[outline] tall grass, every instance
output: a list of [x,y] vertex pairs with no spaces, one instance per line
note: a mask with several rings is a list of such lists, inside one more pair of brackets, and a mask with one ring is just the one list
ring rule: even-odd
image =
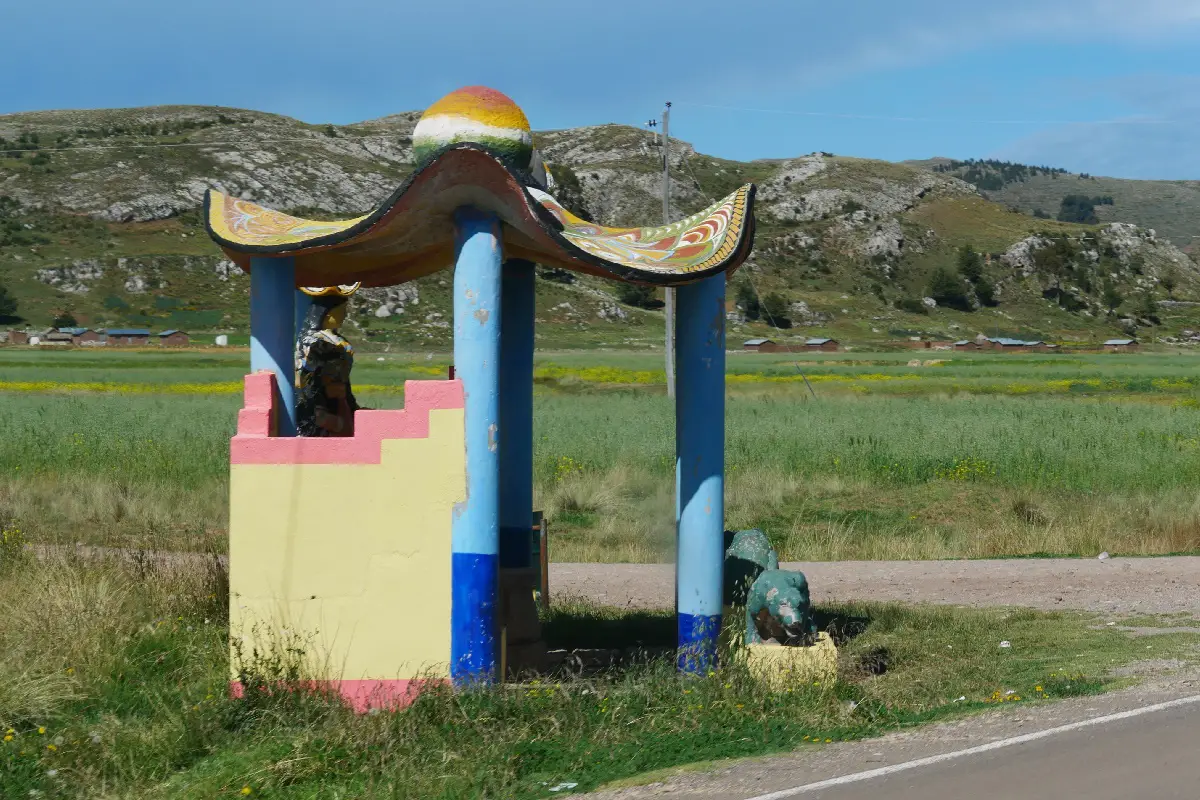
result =
[[[803,369],[828,377],[813,401],[801,383],[730,382],[727,404],[728,523],[765,526],[796,558],[995,555],[1034,552],[1091,553],[1095,547],[1124,552],[1172,552],[1196,549],[1196,486],[1200,477],[1200,416],[1187,372],[1192,359],[1179,356],[974,356],[919,369],[888,353],[857,359],[827,353]],[[0,392],[0,515],[17,518],[34,539],[191,548],[222,537],[227,515],[228,443],[235,424],[239,395]],[[576,372],[554,367],[564,356],[546,356],[547,375],[535,393],[535,474],[539,503],[550,515],[558,559],[654,560],[669,557],[673,541],[674,406],[653,383],[617,387],[592,381],[658,367],[649,357],[594,353],[571,356]],[[117,367],[146,371],[146,380],[202,382],[240,367],[230,354],[48,353],[45,365],[26,351],[0,352],[1,382],[19,368],[28,378],[47,365],[68,378],[103,369],[92,378],[111,380]],[[436,363],[388,355],[382,363],[364,358],[360,385],[387,388],[361,392],[367,406],[394,407],[404,399],[389,387],[442,370]],[[756,369],[761,377],[796,375],[792,362],[777,356],[731,358],[731,371]],[[1007,396],[937,389],[979,380],[1009,387],[1040,384],[1048,393]],[[911,385],[920,391],[862,394],[842,377],[880,386]],[[1090,382],[1119,385],[1118,396],[1098,400]],[[1090,391],[1055,388],[1064,379]],[[1024,502],[1035,508],[1031,515],[1014,510]]]

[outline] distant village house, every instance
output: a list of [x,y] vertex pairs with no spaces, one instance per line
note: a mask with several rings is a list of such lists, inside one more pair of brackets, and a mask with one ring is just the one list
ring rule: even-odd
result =
[[168,330],[158,334],[159,342],[161,346],[185,346],[189,344],[189,337],[187,333],[179,330]]
[[1137,341],[1132,339],[1109,339],[1102,344],[1106,352],[1122,352],[1136,350],[1138,346]]
[[78,346],[94,346],[103,345],[104,341],[102,335],[98,332],[87,328],[79,327],[64,327],[57,329],[59,334],[68,334],[71,338],[71,343]]
[[778,352],[782,349],[779,344],[769,339],[761,338],[744,341],[743,350],[753,352],[760,352],[769,353]]
[[111,346],[129,346],[146,345],[149,343],[150,331],[147,329],[110,329],[105,331],[107,343]]
[[839,344],[836,340],[829,338],[811,338],[804,343],[807,350],[835,351],[839,350]]

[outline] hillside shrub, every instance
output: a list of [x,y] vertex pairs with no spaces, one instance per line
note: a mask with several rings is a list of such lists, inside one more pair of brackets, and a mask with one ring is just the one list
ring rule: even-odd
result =
[[18,303],[16,299],[8,290],[6,286],[0,283],[0,320],[15,319],[17,314],[18,307]]
[[921,298],[909,295],[899,298],[895,302],[895,307],[899,309],[910,313],[926,315],[929,309],[924,304]]
[[937,301],[939,305],[966,311],[972,310],[971,306],[963,280],[944,267],[938,267],[931,275],[928,286],[928,295]]
[[656,301],[655,289],[651,287],[627,283],[623,283],[618,286],[617,296],[621,303],[632,306],[642,308],[648,308],[654,305]]

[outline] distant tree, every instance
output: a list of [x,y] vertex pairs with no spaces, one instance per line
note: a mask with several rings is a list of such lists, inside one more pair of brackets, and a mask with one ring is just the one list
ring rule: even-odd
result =
[[1136,315],[1141,319],[1148,321],[1156,325],[1160,324],[1160,320],[1158,314],[1158,305],[1151,292],[1147,291],[1139,294],[1135,310]]
[[565,284],[572,284],[576,281],[575,276],[571,271],[557,267],[539,269],[538,276],[544,280]]
[[6,286],[0,284],[0,319],[10,318],[15,318],[17,314],[18,306],[16,298],[10,294]]
[[336,138],[338,134],[337,130],[333,124],[327,124],[324,129],[324,135],[329,137]]
[[1094,224],[1099,221],[1095,213],[1095,199],[1084,195],[1073,194],[1065,196],[1062,200],[1057,220],[1065,222],[1087,224]]
[[962,310],[972,310],[966,291],[966,287],[962,279],[944,267],[938,267],[931,275],[928,286],[928,294],[941,305]]
[[981,305],[991,307],[998,305],[995,295],[995,287],[985,278],[981,277],[975,284],[975,293]]
[[645,309],[655,304],[656,297],[654,287],[625,283],[620,283],[618,289],[618,299],[624,304]]
[[1034,264],[1039,271],[1053,280],[1054,284],[1054,296],[1061,298],[1063,283],[1072,279],[1076,275],[1075,262],[1078,254],[1070,239],[1064,236],[1059,236],[1054,239],[1053,243],[1034,251],[1032,255]]
[[52,326],[56,328],[69,327],[77,327],[77,320],[70,311],[62,311],[57,314],[52,322]]
[[736,292],[736,298],[735,302],[737,307],[741,308],[747,320],[758,320],[761,315],[761,309],[757,294],[749,281],[743,281],[738,286]]
[[895,306],[899,309],[910,313],[926,315],[929,310],[924,304],[921,298],[910,296],[905,296],[895,300]]
[[1107,278],[1102,286],[1102,301],[1110,315],[1123,303],[1124,299],[1115,285]]
[[1051,219],[1051,216],[1041,208],[1035,208],[1033,211],[1033,217],[1041,219]]
[[983,260],[979,253],[975,251],[972,245],[968,244],[960,249],[958,255],[958,268],[961,275],[969,281],[973,283],[977,282],[983,276]]
[[1163,287],[1168,293],[1168,299],[1173,299],[1173,291],[1178,285],[1178,274],[1173,267],[1167,269],[1160,278],[1160,282]]
[[762,311],[769,324],[777,328],[791,328],[791,321],[788,317],[789,309],[787,299],[777,293],[770,293],[763,298]]

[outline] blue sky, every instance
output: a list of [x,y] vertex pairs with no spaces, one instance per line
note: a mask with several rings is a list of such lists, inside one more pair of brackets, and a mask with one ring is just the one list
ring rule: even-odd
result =
[[551,2],[519,0],[488,4],[465,0],[335,0],[166,2],[158,0],[48,0],[7,8],[0,59],[0,113],[31,110],[173,104],[220,104],[288,114],[310,122],[345,123],[423,107],[462,84],[487,84],[511,95],[540,129],[612,122],[639,124],[659,114],[664,100],[673,100],[672,133],[713,155],[742,159],[791,156],[816,150],[893,160],[934,156],[999,157],[1123,177],[1200,179],[1200,0],[920,0],[821,2],[786,0]]

